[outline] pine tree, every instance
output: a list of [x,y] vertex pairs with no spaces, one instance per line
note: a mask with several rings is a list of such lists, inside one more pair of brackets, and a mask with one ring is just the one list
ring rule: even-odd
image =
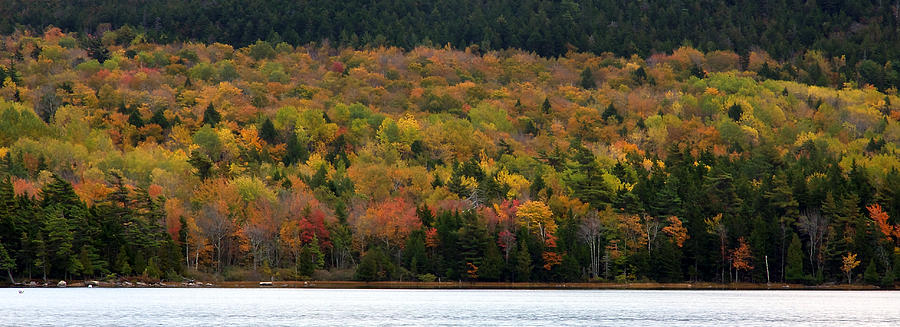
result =
[[787,262],[785,274],[785,277],[788,282],[801,282],[804,280],[803,265],[803,253],[798,235],[796,233],[792,233],[792,238],[787,253]]
[[269,118],[267,118],[260,127],[259,136],[269,144],[273,145],[277,143],[278,135],[273,123]]
[[531,255],[528,249],[526,242],[520,242],[519,250],[516,256],[516,281],[523,282],[529,281],[532,269],[533,269]]
[[305,145],[301,143],[298,137],[294,131],[291,131],[288,140],[286,147],[286,152],[283,157],[283,161],[286,166],[292,165],[298,162],[304,162],[308,159],[309,151]]
[[871,285],[879,285],[881,281],[881,277],[878,273],[876,264],[874,258],[872,258],[866,268],[864,272],[863,278],[865,283]]
[[125,249],[124,244],[119,250],[117,255],[115,264],[118,271],[122,276],[128,276],[132,274],[132,269],[129,263],[129,259]]
[[587,89],[592,89],[596,87],[596,82],[594,81],[593,74],[589,66],[581,72],[581,80],[579,84],[582,88]]
[[95,270],[91,257],[90,252],[86,246],[82,246],[78,259],[81,265],[82,269],[81,271],[83,275],[88,277],[93,275]]
[[2,240],[0,240],[0,269],[6,270],[9,279],[11,283],[15,283],[15,281],[12,274],[12,270],[15,269],[16,265],[14,260],[9,254],[4,246]]
[[164,130],[169,128],[170,126],[168,121],[165,117],[163,110],[156,110],[153,115],[149,121],[149,123],[158,125],[159,126]]
[[542,113],[549,115],[552,111],[552,108],[548,97],[547,96],[541,106],[541,109]]
[[204,112],[203,121],[202,120],[203,125],[208,125],[211,127],[215,127],[221,120],[221,116],[217,110],[214,107],[212,103],[210,103]]
[[162,273],[156,262],[158,261],[158,257],[151,257],[148,262],[143,272],[143,277],[148,278],[155,280],[159,279],[162,275]]
[[130,113],[128,121],[128,123],[138,128],[140,128],[144,126],[144,122],[138,110],[134,110]]
[[496,281],[500,279],[503,270],[504,260],[500,252],[496,242],[488,241],[485,250],[484,259],[483,257],[482,264],[478,271],[479,279],[490,281]]

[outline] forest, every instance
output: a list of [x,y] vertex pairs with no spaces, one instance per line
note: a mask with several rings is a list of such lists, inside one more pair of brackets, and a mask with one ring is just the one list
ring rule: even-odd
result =
[[[312,42],[340,47],[395,46],[409,51],[417,46],[465,48],[471,46],[481,50],[524,49],[545,57],[559,57],[572,50],[602,55],[605,51],[626,57],[636,54],[645,58],[656,53],[667,53],[686,45],[704,52],[731,51],[741,56],[744,70],[750,52],[763,50],[782,63],[783,71],[779,73],[806,84],[841,87],[844,82],[862,80],[883,90],[900,85],[900,0],[644,0],[632,1],[610,0],[440,0],[346,1],[284,0],[141,0],[117,1],[83,0],[7,0],[0,10],[0,33],[9,34],[18,29],[29,28],[40,31],[50,25],[69,31],[102,35],[105,31],[126,26],[140,31],[147,40],[157,43],[193,41],[203,43],[219,42],[241,48],[261,39],[274,44],[285,42],[293,46],[307,45]],[[834,65],[835,76],[823,77],[803,56],[810,50],[818,51],[826,58],[840,59]],[[798,76],[800,69],[808,72],[810,76]]]
[[91,34],[49,26],[38,31],[19,27],[0,37],[0,269],[10,281],[136,277],[152,280],[387,280],[681,282],[764,282],[866,284],[893,287],[900,274],[900,105],[897,88],[878,84],[859,71],[866,65],[811,48],[791,60],[757,47],[744,53],[673,45],[668,51],[626,54],[573,49],[549,52],[486,47],[354,45],[277,42],[154,41],[155,32],[127,26]]

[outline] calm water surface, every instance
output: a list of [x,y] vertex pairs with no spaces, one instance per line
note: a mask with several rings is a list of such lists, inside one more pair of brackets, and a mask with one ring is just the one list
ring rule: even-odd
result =
[[880,291],[654,291],[590,290],[413,290],[251,289],[157,289],[52,288],[48,289],[25,289],[25,294],[18,294],[16,289],[0,289],[0,326],[208,326],[212,325],[247,326],[308,326],[402,325],[519,326],[599,325],[619,326],[678,325],[809,326],[839,325],[844,326],[900,326],[900,292]]

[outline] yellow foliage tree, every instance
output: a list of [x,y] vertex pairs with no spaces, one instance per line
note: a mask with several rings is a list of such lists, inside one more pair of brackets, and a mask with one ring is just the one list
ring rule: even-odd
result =
[[555,233],[557,229],[557,225],[553,218],[550,208],[544,203],[540,201],[528,201],[519,206],[517,212],[518,222],[520,226],[525,228],[530,231],[538,233],[543,243],[547,236]]

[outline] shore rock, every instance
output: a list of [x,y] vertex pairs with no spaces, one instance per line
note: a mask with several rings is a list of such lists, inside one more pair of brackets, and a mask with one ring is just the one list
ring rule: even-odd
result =
[[66,281],[62,280],[58,282],[57,287],[67,287],[67,285]]

